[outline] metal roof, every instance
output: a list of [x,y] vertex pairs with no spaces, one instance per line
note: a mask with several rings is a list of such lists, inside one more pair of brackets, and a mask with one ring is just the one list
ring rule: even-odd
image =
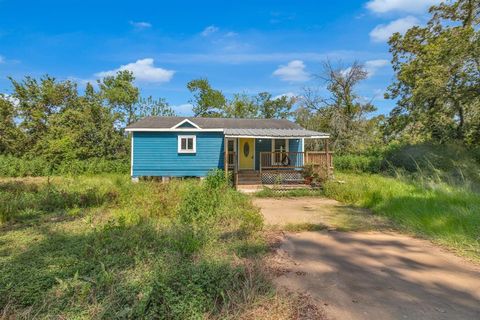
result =
[[313,131],[302,129],[224,129],[224,135],[232,137],[252,137],[277,138],[275,137],[284,138],[328,138],[330,134]]

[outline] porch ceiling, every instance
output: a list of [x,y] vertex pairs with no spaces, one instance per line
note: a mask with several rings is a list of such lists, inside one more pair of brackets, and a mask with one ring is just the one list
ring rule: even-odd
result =
[[322,138],[324,139],[329,138],[329,134],[325,133],[307,130],[301,129],[225,129],[224,132],[226,137],[241,137],[264,138]]

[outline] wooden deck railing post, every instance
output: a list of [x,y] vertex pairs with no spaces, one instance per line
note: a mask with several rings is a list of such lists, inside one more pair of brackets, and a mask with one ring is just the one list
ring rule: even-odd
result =
[[329,149],[329,139],[324,139],[325,158],[325,164],[326,174],[326,178],[329,179],[330,173],[330,168]]
[[265,153],[261,152],[260,153],[260,161],[259,168],[259,172],[260,178],[262,174],[263,158],[263,154]]

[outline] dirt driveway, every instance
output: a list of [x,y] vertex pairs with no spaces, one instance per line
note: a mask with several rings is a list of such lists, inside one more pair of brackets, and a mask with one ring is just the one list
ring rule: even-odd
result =
[[261,208],[267,224],[280,225],[291,223],[321,223],[327,226],[327,230],[315,232],[286,233],[272,261],[272,267],[282,271],[276,279],[277,285],[308,293],[322,305],[328,318],[341,320],[356,319],[480,319],[480,268],[437,247],[426,241],[388,231],[366,231],[344,232],[334,231],[335,224],[342,225],[335,219],[335,215],[346,217],[348,223],[356,222],[348,216],[361,215],[359,220],[372,219],[364,210],[358,212],[332,200],[312,198],[255,199],[254,203]]

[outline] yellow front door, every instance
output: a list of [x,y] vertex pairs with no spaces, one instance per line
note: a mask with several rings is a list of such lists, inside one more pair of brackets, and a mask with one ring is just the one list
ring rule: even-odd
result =
[[239,144],[238,151],[240,156],[239,161],[239,165],[240,169],[254,169],[254,165],[255,143],[255,139],[251,138],[240,138],[239,140]]

